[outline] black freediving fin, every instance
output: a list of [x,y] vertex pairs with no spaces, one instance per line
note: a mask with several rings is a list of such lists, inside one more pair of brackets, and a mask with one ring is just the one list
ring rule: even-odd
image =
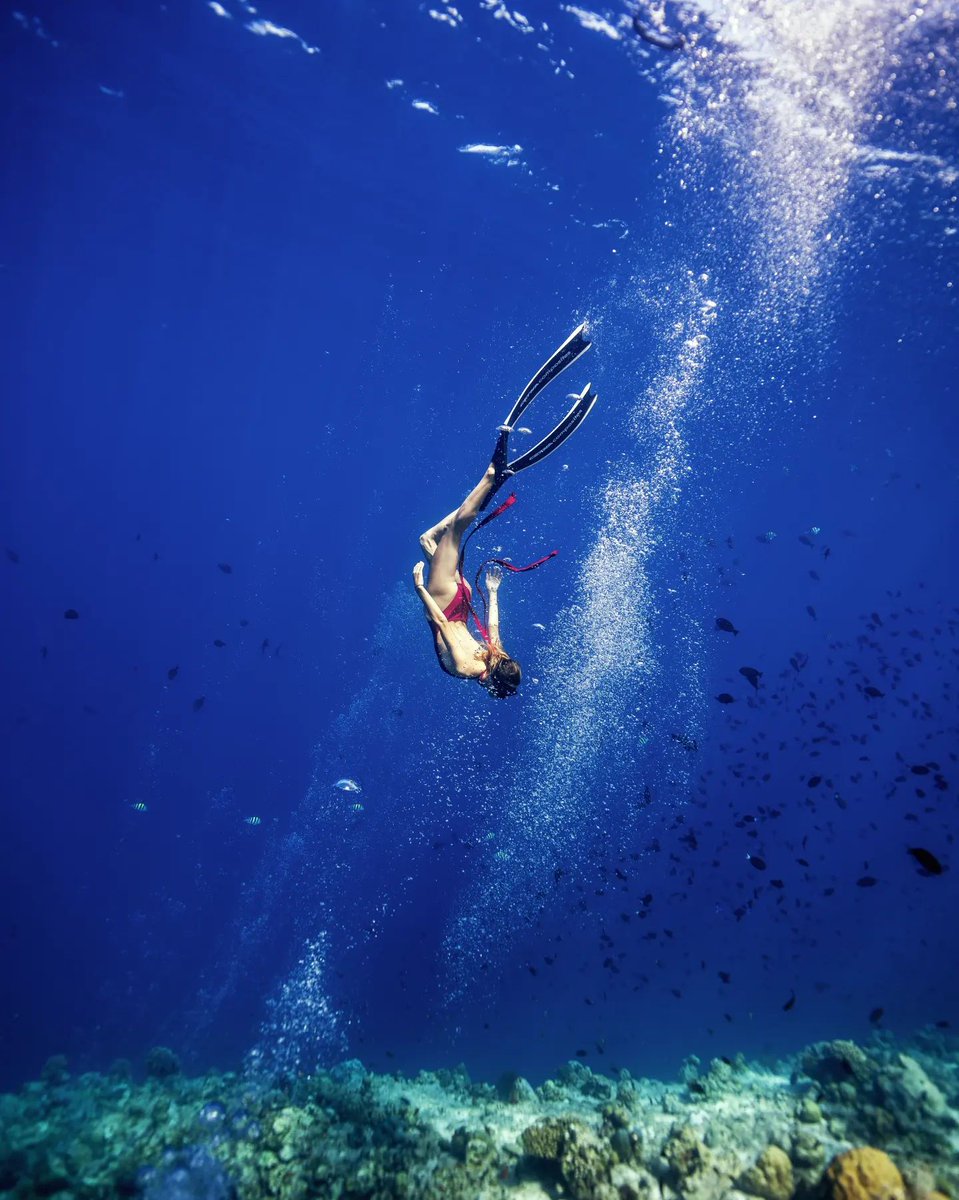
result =
[[507,418],[504,424],[510,432],[526,409],[539,393],[563,371],[573,363],[590,347],[591,343],[586,334],[586,324],[584,321],[537,371],[521,392]]
[[499,426],[499,434],[491,460],[496,473],[495,488],[482,507],[486,509],[497,489],[513,474],[540,461],[566,440],[586,416],[596,397],[586,404],[588,388],[577,398],[577,402],[560,424],[538,443],[512,462],[508,462],[508,445],[509,437],[522,415],[539,393],[563,371],[575,362],[591,346],[584,321],[537,371],[521,392],[503,425]]
[[537,464],[560,447],[579,427],[589,414],[598,397],[591,384],[587,384],[582,393],[576,397],[574,405],[558,425],[539,442],[513,460],[507,463],[506,470],[511,475]]

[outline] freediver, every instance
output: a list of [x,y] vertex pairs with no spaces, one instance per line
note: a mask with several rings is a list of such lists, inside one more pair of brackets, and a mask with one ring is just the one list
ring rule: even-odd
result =
[[[458,508],[419,537],[419,542],[429,564],[429,577],[424,581],[426,563],[420,560],[413,569],[414,584],[430,626],[439,665],[448,674],[457,678],[477,680],[494,698],[503,699],[515,694],[521,682],[521,665],[504,650],[500,632],[498,593],[504,570],[517,573],[533,570],[555,556],[555,551],[521,568],[503,559],[489,559],[481,565],[475,579],[476,587],[483,601],[484,613],[481,619],[472,604],[473,591],[464,576],[465,547],[471,535],[507,510],[516,501],[513,494],[486,517],[474,524],[502,485],[517,473],[541,461],[560,446],[577,430],[598,398],[589,384],[576,396],[574,405],[557,426],[534,446],[510,460],[509,439],[525,409],[546,386],[590,347],[584,322],[533,376],[518,398],[504,424],[499,427],[491,463],[481,479]],[[467,623],[472,618],[481,639],[477,642]],[[485,568],[485,590],[480,580]]]

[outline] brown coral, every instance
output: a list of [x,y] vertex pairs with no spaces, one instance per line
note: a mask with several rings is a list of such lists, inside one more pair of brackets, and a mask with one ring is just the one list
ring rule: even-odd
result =
[[857,1147],[836,1156],[828,1168],[825,1177],[831,1200],[905,1200],[906,1192],[904,1181],[897,1167],[885,1152],[871,1147]]

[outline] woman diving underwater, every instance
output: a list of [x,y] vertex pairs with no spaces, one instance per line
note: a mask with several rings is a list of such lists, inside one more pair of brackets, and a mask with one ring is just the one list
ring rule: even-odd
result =
[[[482,564],[476,577],[476,588],[483,600],[484,614],[481,619],[472,605],[472,591],[463,574],[465,548],[470,536],[508,508],[516,500],[513,495],[467,532],[507,479],[542,460],[562,445],[586,418],[597,398],[589,384],[575,398],[574,405],[558,425],[537,444],[510,461],[509,438],[526,408],[552,380],[575,361],[591,346],[583,323],[533,376],[518,398],[499,433],[492,460],[481,480],[457,509],[422,535],[418,541],[429,563],[429,574],[424,583],[426,563],[420,560],[413,569],[413,580],[431,630],[440,667],[455,678],[474,679],[500,700],[515,694],[521,681],[521,666],[503,648],[499,625],[498,593],[504,569],[514,573],[532,570],[553,557],[556,551],[521,568],[501,559],[491,559]],[[481,638],[478,642],[467,625],[471,616]],[[485,567],[488,599],[480,579]]]

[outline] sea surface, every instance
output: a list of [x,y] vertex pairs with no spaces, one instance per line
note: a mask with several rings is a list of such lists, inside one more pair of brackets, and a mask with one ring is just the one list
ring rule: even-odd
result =
[[[465,1069],[482,1081],[513,1071],[538,1084],[564,1062],[673,1080],[689,1055],[772,1062],[818,1040],[945,1032],[959,1025],[959,504],[959,7],[954,0],[705,0],[592,7],[541,0],[174,0],[138,3],[33,1],[0,13],[2,67],[0,620],[0,1090],[14,1091],[58,1054],[78,1073],[168,1047],[187,1071],[262,1071],[291,1078],[355,1058],[375,1072]],[[498,426],[533,371],[585,320],[593,347],[524,414],[526,446],[550,430],[589,381],[600,396],[589,419],[558,452],[512,481],[518,502],[471,542],[466,572],[494,554],[519,564],[559,551],[543,568],[504,580],[502,638],[525,672],[519,695],[503,703],[439,670],[411,577],[420,533],[457,506],[487,466]]]

